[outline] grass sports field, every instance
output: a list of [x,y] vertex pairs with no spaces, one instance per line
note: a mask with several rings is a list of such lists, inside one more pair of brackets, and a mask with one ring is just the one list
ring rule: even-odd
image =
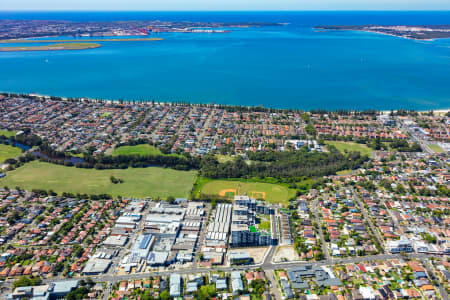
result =
[[[113,156],[122,155],[165,155],[157,148],[153,146],[146,144],[139,144],[141,145],[129,146],[122,146],[114,149],[112,153]],[[178,154],[167,154],[176,156]]]
[[[58,193],[67,192],[86,194],[99,194],[106,193],[114,196],[143,197],[160,197],[165,199],[169,196],[178,197],[187,197],[192,187],[196,177],[196,171],[180,171],[169,169],[155,167],[106,170],[85,169],[51,164],[37,161],[33,161],[13,171],[8,172],[6,177],[0,179],[0,186],[14,187],[19,186],[27,190],[38,189],[52,190]],[[111,175],[124,181],[122,184],[113,184],[110,179]]]
[[11,146],[2,144],[0,144],[0,164],[4,162],[5,160],[10,158],[14,158],[18,156],[22,153],[21,149],[16,147]]
[[295,190],[290,189],[281,185],[265,183],[253,182],[218,180],[212,180],[203,184],[200,188],[200,193],[207,195],[217,195],[231,199],[238,194],[242,195],[246,194],[251,197],[257,199],[263,199],[270,203],[277,203],[287,205],[290,198],[295,196]]
[[435,144],[430,144],[428,145],[430,149],[437,153],[443,153],[444,151],[439,145]]
[[363,155],[369,155],[371,154],[373,150],[363,144],[359,144],[354,142],[331,141],[324,142],[328,145],[332,145],[336,147],[340,152],[351,151],[358,151]]
[[162,153],[160,150],[153,146],[147,145],[149,144],[140,144],[142,145],[128,146],[122,146],[114,149],[112,155],[116,156],[117,155],[162,155]]
[[16,131],[0,130],[0,136],[4,136],[8,137],[15,136],[17,132]]

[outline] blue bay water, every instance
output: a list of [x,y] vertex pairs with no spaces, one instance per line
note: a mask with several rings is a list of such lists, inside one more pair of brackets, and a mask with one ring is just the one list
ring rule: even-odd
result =
[[431,41],[416,41],[364,32],[334,31],[321,32],[313,30],[312,26],[328,24],[449,24],[450,12],[182,12],[141,12],[101,13],[97,12],[57,13],[2,13],[0,19],[50,19],[79,21],[156,19],[225,22],[281,22],[290,24],[281,27],[237,28],[230,33],[216,34],[197,34],[169,33],[154,35],[165,39],[157,42],[102,42],[102,48],[75,51],[23,52],[0,52],[0,91],[37,93],[49,95],[114,99],[203,102],[287,108],[366,109],[393,109],[397,108],[420,109],[450,108],[450,38]]

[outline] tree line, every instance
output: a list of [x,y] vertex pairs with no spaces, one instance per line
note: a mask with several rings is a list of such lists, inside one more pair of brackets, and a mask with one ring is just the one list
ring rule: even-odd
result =
[[369,159],[367,155],[362,156],[359,152],[351,152],[344,154],[340,153],[336,148],[330,146],[330,152],[326,153],[320,152],[310,152],[305,146],[298,151],[294,152],[280,152],[272,151],[264,152],[248,153],[249,162],[241,158],[223,163],[219,163],[215,157],[211,156],[205,157],[202,161],[200,172],[202,176],[210,178],[228,178],[273,177],[285,181],[284,179],[295,177],[312,177],[330,175],[334,174],[338,171],[346,169],[356,169]]

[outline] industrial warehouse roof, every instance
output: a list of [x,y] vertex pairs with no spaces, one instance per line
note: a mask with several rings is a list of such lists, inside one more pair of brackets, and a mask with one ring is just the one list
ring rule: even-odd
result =
[[92,259],[89,259],[85,266],[83,270],[83,273],[88,274],[96,274],[105,273],[109,267],[111,263],[111,261],[106,259],[90,258]]
[[153,251],[148,255],[147,262],[151,265],[161,265],[165,263],[169,254],[168,252],[161,252]]
[[68,280],[64,281],[54,282],[53,290],[52,293],[57,293],[66,294],[70,292],[72,290],[78,287],[78,280]]

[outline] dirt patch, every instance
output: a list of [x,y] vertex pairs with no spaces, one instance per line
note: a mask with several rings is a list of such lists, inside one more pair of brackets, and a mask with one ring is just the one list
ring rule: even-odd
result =
[[229,197],[231,196],[232,198],[236,193],[236,189],[224,189],[219,192],[219,196],[226,197],[224,196]]
[[251,197],[255,199],[265,199],[266,195],[266,193],[264,192],[251,192]]
[[285,245],[283,246],[279,246],[276,251],[274,256],[273,259],[274,262],[291,261],[301,260],[297,252],[292,245]]

